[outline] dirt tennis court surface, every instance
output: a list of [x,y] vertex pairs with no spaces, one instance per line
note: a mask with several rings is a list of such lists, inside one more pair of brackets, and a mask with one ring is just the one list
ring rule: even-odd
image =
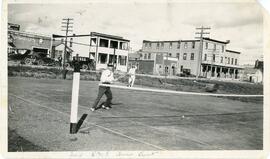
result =
[[76,151],[129,150],[133,151],[138,150],[248,150],[258,150],[263,148],[263,103],[254,103],[240,102],[240,101],[214,97],[191,95],[179,95],[163,93],[156,93],[112,88],[113,96],[113,108],[109,110],[100,109],[94,112],[89,111],[97,95],[98,82],[88,81],[80,81],[80,85],[78,118],[87,113],[87,117],[76,135],[69,134],[70,124],[70,116],[72,80],[63,80],[20,78],[15,77],[8,80],[8,89],[9,97],[8,102],[9,151],[14,150],[10,147],[17,144],[20,149],[16,151],[40,151],[22,143],[10,143],[17,140],[9,140],[13,137],[11,131],[16,133],[19,137],[39,147],[41,151]]

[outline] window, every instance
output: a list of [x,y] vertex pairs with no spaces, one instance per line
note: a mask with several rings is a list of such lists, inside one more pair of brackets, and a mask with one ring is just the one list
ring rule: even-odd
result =
[[169,69],[169,67],[167,65],[165,68],[165,73],[168,73]]
[[95,38],[91,38],[90,45],[92,46],[96,46],[97,39]]
[[231,60],[231,64],[233,65],[234,59],[233,57]]
[[144,47],[147,48],[147,43],[144,43]]
[[144,57],[144,59],[147,59],[147,54],[145,52]]
[[187,43],[186,41],[184,44],[184,48],[186,49],[188,44]]
[[100,43],[99,46],[102,47],[109,47],[109,41],[106,39],[100,39]]
[[205,49],[208,49],[208,43],[206,41],[205,45]]
[[158,42],[157,45],[157,49],[158,49],[160,44]]
[[178,41],[177,46],[178,49],[180,49],[180,41]]
[[228,57],[228,61],[227,64],[230,64],[230,57]]
[[161,48],[164,48],[164,43],[162,41],[161,46]]
[[180,54],[181,53],[176,53],[177,60],[178,58],[179,60]]
[[115,55],[116,56],[112,55],[109,55],[109,63],[116,63],[117,60],[117,56]]
[[215,62],[215,54],[213,54],[213,62]]
[[97,54],[99,55],[98,60],[99,63],[102,64],[108,63],[107,62],[107,54],[101,53]]
[[224,45],[222,45],[222,52],[224,52]]
[[116,48],[117,50],[118,46],[118,42],[116,41],[111,40],[110,43],[110,48]]
[[216,50],[216,44],[214,44],[214,50]]
[[235,65],[237,65],[237,59],[235,59]]
[[192,48],[195,48],[195,41],[193,41],[192,44]]
[[148,59],[151,59],[151,53],[148,53]]
[[223,57],[221,57],[221,59],[220,63],[223,63]]
[[172,53],[169,53],[168,56],[171,57],[172,55]]
[[204,61],[207,61],[207,54],[204,54]]
[[194,60],[194,53],[191,53],[191,55],[190,60]]
[[186,60],[187,58],[187,53],[184,53],[183,56],[183,60]]
[[172,46],[172,42],[169,43],[169,47],[171,50]]
[[149,47],[151,48],[151,43],[149,43]]
[[120,43],[119,49],[126,50],[128,49],[128,44],[125,42],[120,42],[119,45]]
[[183,65],[181,65],[180,70],[182,73],[183,69]]
[[118,63],[121,65],[126,65],[127,57],[128,56],[123,56],[119,55],[119,59]]

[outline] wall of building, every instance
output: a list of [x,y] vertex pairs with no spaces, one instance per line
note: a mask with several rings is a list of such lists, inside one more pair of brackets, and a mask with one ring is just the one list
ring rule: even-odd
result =
[[[142,60],[155,60],[156,64],[154,70],[160,73],[162,69],[165,70],[162,65],[164,61],[159,54],[160,53],[164,54],[168,53],[168,57],[177,58],[178,60],[176,63],[176,74],[186,71],[193,75],[197,75],[197,71],[202,72],[202,65],[206,66],[206,65],[210,66],[211,65],[218,67],[217,70],[221,68],[227,68],[226,69],[230,68],[230,70],[235,71],[239,68],[239,53],[226,51],[226,46],[228,42],[224,42],[212,39],[203,39],[202,49],[203,48],[201,57],[199,56],[200,46],[200,40],[192,40],[170,41],[143,41],[142,52]],[[151,54],[157,55],[156,59]],[[235,63],[235,59],[237,59],[237,64]],[[200,58],[203,61],[199,62]],[[228,63],[228,59],[231,61]],[[232,60],[233,58],[233,64]]]
[[[164,41],[164,42],[148,42],[143,43],[142,51],[145,52],[159,52],[168,53],[166,52],[172,53],[168,56],[175,57],[176,57],[178,52],[179,54],[180,52],[180,48],[178,46],[180,42],[181,41],[173,41],[171,42],[167,41],[169,42]],[[151,47],[150,44],[150,43],[151,43]]]
[[[99,37],[95,36],[96,37],[91,37],[91,42],[90,53],[95,60],[96,62],[96,70],[100,70],[106,68],[108,63],[112,63],[114,59],[113,58],[114,53],[115,55],[116,70],[127,72],[128,60],[128,55],[129,49],[128,51],[129,42],[121,40],[122,39],[116,40],[118,39],[111,39],[103,37]],[[114,49],[115,45],[112,43],[110,42],[113,42],[118,43],[116,49]]]
[[[182,72],[184,68],[190,70],[190,73],[194,75],[198,74],[197,73],[197,69],[199,57],[199,52],[200,42],[198,41],[183,41],[182,43],[181,41],[180,49],[179,66],[180,71]],[[194,57],[193,60],[191,57],[193,53]],[[187,56],[184,58],[185,54]]]
[[33,50],[33,48],[37,48],[46,49],[48,50],[48,54],[51,49],[51,38],[47,36],[43,36],[32,33],[20,32],[12,31],[8,31],[8,36],[12,36],[12,42],[14,45],[16,49],[24,49]]

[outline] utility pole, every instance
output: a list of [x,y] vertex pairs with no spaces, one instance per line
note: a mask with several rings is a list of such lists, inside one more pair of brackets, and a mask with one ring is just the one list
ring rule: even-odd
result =
[[62,22],[62,26],[60,26],[64,29],[60,31],[65,31],[66,35],[65,33],[65,43],[64,50],[63,65],[63,79],[66,79],[66,73],[67,75],[66,66],[66,61],[67,45],[67,40],[68,32],[72,32],[71,28],[73,27],[69,25],[74,24],[72,23],[73,19],[69,18],[65,19],[61,19],[63,20]]
[[196,30],[200,30],[200,32],[196,32],[195,34],[199,34],[200,36],[201,37],[196,37],[194,38],[199,38],[200,40],[200,45],[198,58],[197,67],[196,79],[198,79],[199,76],[201,71],[202,54],[203,50],[203,35],[208,34],[210,34],[210,32],[204,32],[205,30],[209,30],[212,28],[208,27],[203,27],[203,26],[199,28],[196,28]]

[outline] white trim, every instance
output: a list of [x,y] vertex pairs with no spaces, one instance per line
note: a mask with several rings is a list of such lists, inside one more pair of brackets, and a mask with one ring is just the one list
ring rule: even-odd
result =
[[232,97],[262,97],[265,95],[247,95],[231,94],[220,94],[204,93],[188,92],[179,91],[167,90],[156,89],[148,88],[131,87],[124,86],[118,85],[103,84],[99,84],[99,86],[103,86],[116,88],[125,89],[135,90],[144,91],[149,91],[154,92],[165,93],[180,94],[193,95],[210,96],[215,96]]

